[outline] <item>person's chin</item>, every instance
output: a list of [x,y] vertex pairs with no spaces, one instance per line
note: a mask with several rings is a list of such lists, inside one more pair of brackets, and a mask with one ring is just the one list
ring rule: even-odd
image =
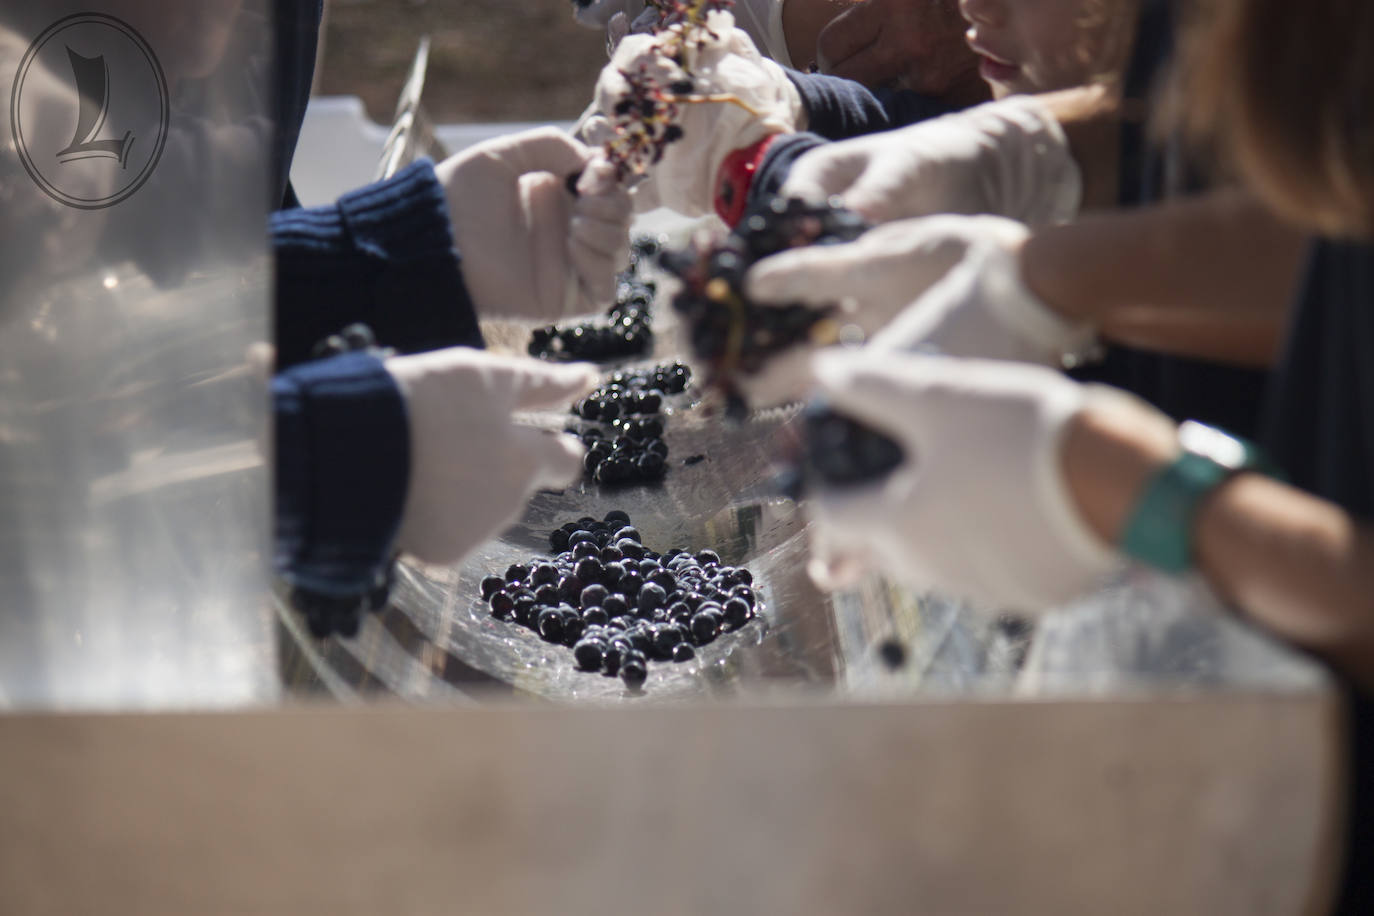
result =
[[986,80],[991,90],[992,96],[996,101],[1013,95],[1032,94],[1042,91],[1024,79],[1003,80]]

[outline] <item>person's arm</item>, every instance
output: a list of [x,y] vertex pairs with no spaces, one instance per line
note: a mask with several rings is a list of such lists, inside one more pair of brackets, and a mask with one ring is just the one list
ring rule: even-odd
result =
[[[1374,531],[1334,505],[1272,479],[1254,474],[1239,474],[1221,485],[1203,501],[1193,529],[1197,568],[1219,594],[1240,609],[1246,617],[1285,640],[1326,659],[1367,688],[1374,687]],[[1110,410],[1089,408],[1070,421],[1061,455],[1066,480],[1085,521],[1104,542],[1117,543],[1145,481],[1178,454],[1173,424],[1148,409],[1119,406]]]
[[381,343],[407,353],[454,345],[483,346],[475,307],[466,287],[451,229],[448,200],[431,164],[421,160],[391,178],[343,196],[335,205],[275,212],[270,219],[271,244],[276,258],[276,299],[275,334],[279,368],[307,360],[315,343],[351,323],[368,323]]
[[786,74],[799,93],[805,113],[804,129],[833,141],[899,128],[958,110],[935,98],[904,90],[871,90],[857,82],[839,77],[786,70]]
[[363,353],[351,353],[291,368],[272,379],[275,442],[274,566],[288,583],[318,595],[339,598],[363,595],[375,585],[392,553],[407,493],[410,468],[410,437],[404,401],[396,383],[379,358]]
[[1022,275],[1029,289],[1054,310],[1069,319],[1094,326],[1106,339],[1162,352],[1256,366],[1271,366],[1279,347],[1307,243],[1303,233],[1280,222],[1244,191],[1225,190],[1143,209],[1086,216],[1072,224],[1042,228],[1026,241],[1020,255]]
[[[857,3],[834,18],[818,33],[815,59],[822,72],[857,81],[872,88],[887,87],[903,88],[933,96],[959,108],[989,99],[991,92],[979,75],[977,59],[963,38],[966,27],[955,0],[867,0]],[[807,60],[794,50],[793,61],[805,67]]]
[[1119,92],[1107,85],[1093,85],[1035,95],[1035,97],[1057,120],[1068,142],[1068,148],[1079,170],[1082,186],[1081,211],[1115,208],[1117,204],[1120,169],[1120,140],[1122,119],[1126,114]]

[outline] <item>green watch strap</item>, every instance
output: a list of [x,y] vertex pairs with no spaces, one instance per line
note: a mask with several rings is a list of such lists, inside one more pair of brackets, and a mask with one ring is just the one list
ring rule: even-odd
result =
[[1121,541],[1121,550],[1133,558],[1164,571],[1177,574],[1192,569],[1194,523],[1202,500],[1215,488],[1238,472],[1249,469],[1272,474],[1272,466],[1257,446],[1208,426],[1190,420],[1179,428],[1180,455],[1147,483],[1126,524]]

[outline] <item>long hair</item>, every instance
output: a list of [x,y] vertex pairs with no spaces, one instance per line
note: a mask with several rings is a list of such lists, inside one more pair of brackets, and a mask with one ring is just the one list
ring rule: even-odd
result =
[[1184,30],[1172,118],[1195,140],[1212,150],[1278,212],[1302,224],[1332,235],[1374,238],[1374,3],[1369,0],[1200,0]]

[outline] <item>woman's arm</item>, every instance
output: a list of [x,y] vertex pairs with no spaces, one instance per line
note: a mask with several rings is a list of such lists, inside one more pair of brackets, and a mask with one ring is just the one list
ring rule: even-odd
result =
[[1239,190],[1223,190],[1139,210],[1086,215],[1075,223],[1040,230],[1026,242],[1021,254],[1022,274],[1030,289],[1060,314],[1097,327],[1102,336],[1121,343],[1162,352],[1254,366],[1271,366],[1277,354],[1307,243],[1303,233],[1279,221],[1251,196]]
[[[1194,544],[1197,567],[1213,587],[1252,620],[1283,639],[1324,658],[1367,687],[1374,687],[1374,532],[1331,503],[1257,474],[1241,474],[1222,484],[1204,500],[1195,523]],[[1148,479],[1178,453],[1173,425],[1148,408],[1117,407],[1086,409],[1071,421],[1064,442],[1063,469],[1074,499],[1090,527],[1108,543],[1118,543],[1137,496]]]

